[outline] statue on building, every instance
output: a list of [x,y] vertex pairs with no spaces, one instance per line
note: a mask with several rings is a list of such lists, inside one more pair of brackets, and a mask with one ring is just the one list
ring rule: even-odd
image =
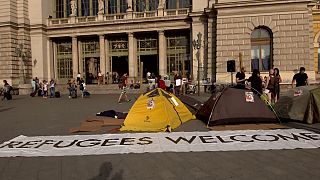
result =
[[159,0],[158,8],[165,8],[166,0]]
[[76,16],[77,12],[77,4],[76,0],[71,0],[70,2],[71,12],[70,16]]
[[99,8],[98,6],[99,9],[98,14],[104,14],[104,8],[105,10],[104,4],[104,0],[99,0]]

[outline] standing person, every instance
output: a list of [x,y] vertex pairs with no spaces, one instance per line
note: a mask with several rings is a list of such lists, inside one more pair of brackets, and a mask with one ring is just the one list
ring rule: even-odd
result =
[[4,85],[3,90],[3,96],[2,100],[7,99],[7,100],[11,100],[12,98],[11,92],[12,88],[7,81],[8,80],[3,80]]
[[125,73],[120,79],[121,84],[119,86],[120,90],[121,88],[121,93],[119,97],[118,102],[120,104],[123,97],[124,96],[125,96],[125,100],[128,102],[130,101],[127,96],[126,91],[128,82],[127,81],[127,74]]
[[55,96],[55,86],[56,84],[54,80],[52,79],[51,78],[50,85],[50,98],[54,98]]
[[103,76],[100,70],[98,73],[98,85],[102,85],[103,83]]
[[80,84],[81,75],[80,72],[78,72],[77,77],[77,84]]
[[294,82],[296,82],[296,87],[303,86],[309,85],[308,84],[308,76],[305,72],[305,68],[304,67],[300,67],[300,69],[299,73],[295,74],[292,81],[292,89],[294,86]]
[[277,68],[274,69],[274,70],[276,81],[275,91],[276,99],[275,97],[276,103],[279,99],[280,95],[280,83],[282,82],[282,78],[281,78],[279,69]]
[[84,93],[86,89],[86,87],[85,83],[83,79],[82,80],[81,78],[80,83],[79,89],[81,93],[81,97],[83,98],[84,97]]
[[67,84],[67,88],[69,92],[69,96],[67,97],[71,98],[72,86],[71,88],[72,84],[70,79],[69,79]]
[[180,74],[178,73],[177,73],[174,78],[175,84],[175,89],[174,87],[175,91],[175,93],[178,97],[180,95],[182,82],[182,78]]
[[248,82],[250,82],[251,85],[250,85],[254,93],[257,94],[261,95],[262,93],[262,85],[263,81],[261,75],[260,77],[260,73],[258,69],[254,69],[251,76],[249,77]]
[[147,80],[151,79],[151,73],[148,71],[146,75]]
[[47,98],[48,92],[48,82],[45,80],[43,80],[43,88],[42,86],[43,90],[43,98]]
[[267,77],[266,86],[265,86],[268,91],[267,92],[269,100],[271,103],[275,103],[275,97],[276,97],[275,93],[276,87],[276,78],[274,74],[274,70],[272,69],[270,69],[269,72],[269,76]]
[[164,90],[166,90],[166,87],[165,82],[162,78],[161,80],[161,75],[159,75],[158,78],[158,84],[157,82],[158,88],[160,88]]
[[236,75],[236,85],[237,83],[236,87],[239,88],[244,89],[245,87],[245,81],[246,81],[245,77],[245,73],[246,71],[244,67],[242,67],[240,73],[239,71]]

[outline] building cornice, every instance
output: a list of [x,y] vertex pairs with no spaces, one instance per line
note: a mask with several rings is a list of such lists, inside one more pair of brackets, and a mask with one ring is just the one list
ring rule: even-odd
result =
[[290,4],[297,3],[301,3],[308,4],[314,2],[311,0],[252,0],[242,1],[238,1],[232,0],[234,1],[227,0],[225,1],[219,1],[219,3],[217,3],[213,4],[213,7],[217,9],[226,8],[246,7],[251,6],[258,6],[271,5]]

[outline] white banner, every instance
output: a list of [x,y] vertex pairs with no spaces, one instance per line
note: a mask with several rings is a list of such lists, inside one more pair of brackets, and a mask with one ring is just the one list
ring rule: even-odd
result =
[[252,130],[230,131],[189,132],[157,133],[138,133],[116,134],[88,135],[56,136],[39,136],[35,137],[19,136],[0,145],[0,157],[7,157],[24,156],[28,157],[37,156],[65,156],[111,154],[138,153],[173,152],[192,152],[215,151],[229,151],[252,150],[286,149],[307,148],[320,148],[320,134],[300,129],[280,129],[278,130]]

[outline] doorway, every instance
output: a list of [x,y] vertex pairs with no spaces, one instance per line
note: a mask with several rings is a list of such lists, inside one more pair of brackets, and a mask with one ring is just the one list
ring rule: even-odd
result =
[[99,58],[95,58],[91,57],[89,58],[85,58],[85,74],[86,84],[97,84],[97,79],[98,73],[100,69],[100,60]]
[[117,83],[119,79],[124,73],[128,73],[128,56],[112,56],[112,62],[111,60],[112,68],[112,81],[113,83]]
[[159,66],[158,55],[140,55],[140,62],[143,62],[143,78],[146,78],[146,74],[149,72],[151,73],[151,75],[157,76],[159,73]]

